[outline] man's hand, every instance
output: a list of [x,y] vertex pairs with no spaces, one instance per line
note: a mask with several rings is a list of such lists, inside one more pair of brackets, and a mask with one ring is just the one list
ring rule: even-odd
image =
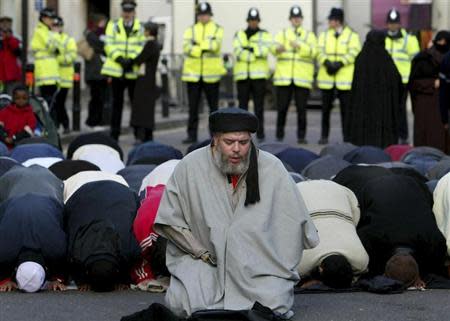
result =
[[55,280],[48,283],[47,289],[50,291],[66,291],[67,287],[59,280]]
[[129,285],[125,284],[116,284],[115,286],[115,290],[118,291],[124,291],[129,289],[130,288]]
[[290,43],[291,47],[292,47],[297,50],[298,49],[300,48],[300,44],[296,41],[291,41]]
[[204,262],[211,265],[211,266],[215,267],[217,266],[217,262],[215,257],[209,252],[208,251],[201,255],[200,259]]
[[10,292],[16,290],[18,287],[16,283],[12,281],[8,281],[0,285],[0,292]]
[[244,47],[244,49],[249,51],[253,53],[254,52],[254,48],[249,46],[248,47]]
[[413,284],[412,286],[420,290],[424,290],[426,286],[426,283],[419,277]]
[[82,284],[77,286],[79,291],[82,292],[87,292],[91,290],[91,288],[89,284]]
[[435,89],[439,89],[440,85],[440,79],[436,79],[434,82],[434,87]]
[[[449,124],[448,123],[443,125],[445,130],[447,130],[448,132],[449,128]],[[450,276],[450,266],[449,268],[449,278]]]
[[286,51],[285,47],[282,45],[281,45],[276,48],[276,52],[279,54],[280,53],[282,53]]
[[301,285],[302,290],[303,288],[307,288],[314,285],[321,284],[322,282],[318,280],[313,279],[311,280],[310,280]]

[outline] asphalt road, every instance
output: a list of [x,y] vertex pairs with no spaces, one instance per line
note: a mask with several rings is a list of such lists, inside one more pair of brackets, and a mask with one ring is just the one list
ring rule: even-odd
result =
[[[450,290],[430,290],[421,292],[410,292],[393,295],[381,295],[365,293],[327,294],[296,294],[294,307],[295,315],[293,320],[324,321],[418,321],[444,321],[450,319]],[[16,293],[0,294],[0,321],[57,321],[61,320],[74,321],[101,321],[118,320],[122,317],[144,309],[154,302],[163,303],[163,295],[135,292],[130,290],[103,294],[95,293],[82,293],[75,291],[71,291],[63,293],[44,293],[30,294]]]

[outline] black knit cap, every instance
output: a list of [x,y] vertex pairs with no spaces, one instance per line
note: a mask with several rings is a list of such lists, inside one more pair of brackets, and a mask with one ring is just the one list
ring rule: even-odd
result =
[[253,114],[243,109],[235,107],[226,108],[220,109],[212,113],[209,117],[209,127],[211,133],[226,132],[232,132],[247,131],[253,133],[257,132],[258,126],[258,121],[257,117]]
[[[218,110],[212,113],[209,117],[209,127],[211,133],[217,133],[238,132],[245,131],[253,133],[257,131],[258,127],[258,120],[255,115],[243,109],[235,107],[230,107]],[[244,205],[246,206],[260,202],[259,180],[257,155],[257,151],[255,146],[252,141],[251,144],[249,166],[246,176],[246,182],[247,188],[246,193],[246,197]]]

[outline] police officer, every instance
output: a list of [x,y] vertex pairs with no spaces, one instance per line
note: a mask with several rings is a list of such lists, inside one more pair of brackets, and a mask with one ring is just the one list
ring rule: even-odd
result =
[[131,0],[124,0],[121,4],[122,11],[121,18],[117,20],[109,22],[106,29],[105,38],[105,46],[106,60],[102,68],[101,74],[111,78],[112,91],[113,95],[113,105],[111,117],[111,137],[118,141],[120,135],[123,105],[124,99],[124,92],[127,88],[130,101],[132,104],[135,84],[138,74],[138,67],[133,61],[142,50],[145,40],[143,28],[140,22],[135,16],[136,3]]
[[330,127],[330,112],[333,106],[333,102],[337,94],[340,103],[341,119],[344,141],[347,141],[348,132],[346,118],[346,112],[350,103],[351,88],[353,77],[355,59],[361,48],[359,35],[348,26],[344,24],[344,11],[339,8],[332,8],[328,17],[329,29],[320,34],[318,42],[318,55],[317,57],[320,67],[317,79],[318,85],[322,93],[322,125],[321,138],[318,144],[327,144]]
[[219,92],[219,85],[221,77],[225,74],[225,70],[221,53],[221,48],[223,36],[223,28],[214,22],[211,18],[213,14],[210,4],[206,2],[200,2],[196,9],[197,19],[197,23],[191,26],[185,30],[183,43],[184,61],[182,73],[182,81],[186,82],[188,94],[189,114],[187,133],[188,137],[182,142],[185,144],[190,144],[197,141],[197,134],[199,118],[198,113],[199,105],[202,91],[205,93],[210,112],[212,112],[218,109]]
[[31,43],[31,47],[34,57],[34,69],[35,83],[39,88],[40,94],[50,107],[57,89],[57,85],[59,81],[59,76],[58,63],[56,58],[59,53],[59,44],[60,38],[58,33],[54,31],[54,27],[53,25],[56,14],[54,10],[50,8],[44,8],[40,13],[39,22],[34,32]]
[[56,27],[56,32],[60,33],[60,44],[58,48],[59,53],[57,59],[59,66],[59,72],[60,78],[59,85],[59,89],[56,95],[55,102],[51,112],[53,118],[58,128],[61,124],[64,129],[64,133],[69,133],[69,120],[65,106],[67,96],[69,89],[73,87],[74,63],[77,57],[77,46],[74,38],[69,36],[67,33],[63,32],[64,21],[61,17],[57,17],[54,22],[54,26]]
[[401,27],[401,20],[400,13],[394,8],[388,12],[386,21],[387,25],[387,36],[385,42],[386,49],[393,59],[402,78],[403,88],[401,97],[399,120],[399,135],[401,144],[408,144],[408,130],[406,110],[406,102],[408,93],[407,88],[411,67],[412,58],[420,51],[420,49],[417,37],[409,34]]
[[295,99],[297,111],[297,138],[299,144],[306,144],[305,136],[306,134],[306,111],[309,92],[312,87],[314,72],[314,61],[316,54],[317,39],[313,32],[305,30],[302,26],[303,20],[302,12],[300,7],[296,5],[290,9],[289,19],[292,25],[280,31],[275,37],[274,52],[277,60],[274,78],[274,85],[276,86],[278,110],[276,134],[277,140],[281,141],[284,137],[284,130],[288,108],[293,94]]
[[263,141],[265,137],[264,130],[264,99],[265,95],[266,81],[269,77],[269,68],[267,58],[271,48],[272,42],[272,37],[270,33],[260,28],[260,14],[257,8],[251,8],[248,13],[247,20],[248,25],[246,29],[242,29],[235,34],[233,41],[233,47],[236,62],[233,69],[234,79],[236,81],[239,104],[239,107],[248,110],[248,104],[251,95],[253,100],[255,114],[259,120],[259,126],[257,132],[257,138]]

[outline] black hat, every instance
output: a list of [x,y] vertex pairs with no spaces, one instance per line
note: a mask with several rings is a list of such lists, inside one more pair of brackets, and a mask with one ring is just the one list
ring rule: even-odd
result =
[[1,18],[0,16],[0,22],[11,22],[14,20],[10,17],[6,16],[2,16]]
[[328,20],[337,20],[341,22],[345,21],[344,20],[344,11],[340,8],[333,7],[330,12],[329,17],[328,15]]
[[125,0],[121,2],[122,11],[126,12],[130,12],[134,11],[137,5],[136,2],[135,2],[131,0]]
[[301,6],[295,5],[291,7],[290,12],[289,18],[291,18],[298,17],[303,18],[302,11],[300,7]]
[[387,13],[386,23],[400,23],[400,15],[399,11],[395,8],[393,8]]
[[254,20],[260,21],[260,15],[258,9],[253,7],[254,8],[250,8],[249,13],[248,11],[247,21]]
[[247,131],[253,133],[257,131],[258,127],[258,121],[257,117],[253,114],[243,109],[234,107],[230,107],[221,109],[220,109],[212,113],[209,117],[209,128],[212,133],[224,132],[228,132]]
[[55,10],[54,10],[51,8],[45,8],[40,11],[40,18],[48,17],[49,18],[56,18],[57,15],[56,14]]
[[196,10],[197,15],[204,14],[213,15],[212,10],[212,9],[211,5],[207,2],[200,2],[197,7]]
[[55,17],[54,21],[54,25],[57,26],[62,26],[64,25],[64,21],[63,21],[62,17],[56,16],[58,17]]

